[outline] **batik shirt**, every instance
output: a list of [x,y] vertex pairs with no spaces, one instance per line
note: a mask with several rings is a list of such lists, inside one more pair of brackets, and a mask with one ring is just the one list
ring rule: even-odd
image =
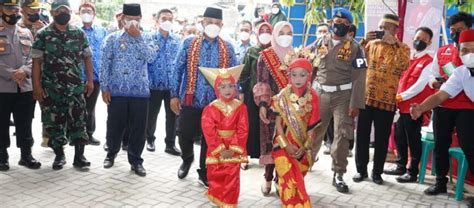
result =
[[236,54],[237,62],[239,64],[243,64],[244,59],[247,52],[249,48],[253,46],[254,45],[250,43],[248,44],[243,44],[239,42],[237,46],[235,47],[236,51],[235,50]]
[[154,42],[155,46],[159,48],[155,56],[156,57],[153,63],[149,64],[148,67],[150,86],[150,90],[169,90],[169,77],[173,69],[174,71],[174,58],[175,58],[179,48],[180,40],[178,36],[172,33],[169,34],[166,38],[162,36],[160,32],[154,32],[151,37]]
[[151,63],[154,59],[156,49],[149,35],[143,33],[138,37],[131,37],[128,33],[123,30],[120,30],[108,35],[102,48],[102,52],[100,76],[101,92],[110,92],[112,96],[133,97],[149,97],[150,93],[150,89],[148,77],[148,63]]
[[[95,25],[91,26],[93,27],[88,28],[82,27],[82,30],[86,33],[88,41],[89,41],[93,54],[92,58],[93,68],[93,78],[94,82],[99,82],[100,58],[101,59],[102,52],[101,51],[101,47],[107,35],[107,31],[105,28]],[[84,76],[84,80],[86,80],[86,76]]]
[[[171,97],[179,97],[182,104],[183,104],[186,92],[187,76],[188,53],[190,45],[194,37],[189,38],[184,40],[179,50],[175,60],[175,69],[171,72],[170,81],[170,89]],[[203,108],[216,99],[215,93],[213,87],[209,84],[199,70],[197,76],[196,87],[192,103],[192,107],[197,108]],[[210,42],[204,38],[201,46],[198,66],[213,68],[219,68],[219,52],[217,40]],[[227,48],[228,54],[226,54],[229,58],[229,67],[236,66],[236,59],[234,50],[231,44],[227,42],[225,42]]]
[[82,69],[80,65],[84,58],[92,55],[91,49],[85,34],[81,29],[75,26],[68,25],[67,30],[63,32],[58,30],[52,23],[37,32],[36,40],[32,47],[32,58],[42,58],[42,68],[41,83],[43,88],[47,91],[53,91],[65,95],[76,95],[84,92],[84,84],[82,78]]

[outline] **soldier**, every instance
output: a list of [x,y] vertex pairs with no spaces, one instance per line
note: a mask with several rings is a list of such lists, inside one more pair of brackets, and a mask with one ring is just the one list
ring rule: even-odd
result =
[[46,23],[41,20],[40,17],[40,11],[41,5],[39,0],[22,0],[21,3],[21,11],[22,17],[18,24],[20,27],[29,29],[32,34],[34,38],[35,37],[37,32],[42,28],[44,27]]
[[332,170],[334,171],[333,184],[339,192],[345,193],[350,190],[343,179],[343,175],[346,171],[350,140],[353,140],[353,118],[357,116],[360,109],[364,109],[365,77],[366,65],[364,51],[362,47],[355,41],[351,38],[346,37],[353,19],[351,13],[347,10],[343,8],[337,8],[333,10],[333,32],[317,40],[312,47],[316,56],[316,62],[318,69],[313,85],[316,89],[320,100],[321,123],[317,131],[318,132],[313,151],[317,154],[321,146],[322,141],[331,119],[334,118],[334,140],[331,148],[332,164]]
[[[73,166],[77,168],[86,168],[90,166],[90,162],[84,157],[84,146],[89,142],[86,130],[86,105],[84,95],[85,92],[89,97],[93,90],[93,82],[91,50],[85,34],[81,29],[69,24],[72,11],[68,0],[55,0],[51,6],[51,14],[55,21],[38,32],[32,51],[33,65],[33,88],[34,98],[42,104],[42,119],[50,138],[48,144],[54,151],[56,155],[52,167],[55,170],[62,169],[66,162],[63,148],[69,141],[69,144],[75,146],[75,153]],[[80,64],[84,60],[88,80],[85,85],[82,80],[82,72]]]
[[13,114],[15,122],[17,145],[21,150],[21,157],[18,164],[33,169],[38,169],[42,165],[31,156],[31,148],[34,143],[31,128],[35,103],[32,96],[31,73],[31,60],[30,53],[33,37],[29,31],[16,25],[20,17],[20,9],[17,0],[4,0],[2,20],[0,23],[0,171],[5,171],[9,169],[8,156],[7,148],[10,146],[9,129],[10,123],[10,115]]

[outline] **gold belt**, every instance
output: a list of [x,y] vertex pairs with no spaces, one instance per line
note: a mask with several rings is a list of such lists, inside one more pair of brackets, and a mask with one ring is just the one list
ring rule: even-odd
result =
[[235,130],[217,130],[218,135],[222,138],[228,138],[234,135],[235,134]]

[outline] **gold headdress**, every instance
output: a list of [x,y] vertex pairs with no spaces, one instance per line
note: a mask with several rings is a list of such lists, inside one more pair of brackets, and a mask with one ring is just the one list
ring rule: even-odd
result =
[[244,66],[245,65],[239,65],[234,67],[228,68],[219,68],[221,69],[213,68],[199,67],[199,69],[209,83],[214,87],[216,80],[220,77],[221,79],[225,79],[230,77],[231,75],[235,81],[236,82],[238,81]]

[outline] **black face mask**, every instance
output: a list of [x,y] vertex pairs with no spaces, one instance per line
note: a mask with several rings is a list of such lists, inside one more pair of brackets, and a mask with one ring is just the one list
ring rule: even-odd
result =
[[40,18],[39,14],[35,13],[36,14],[28,14],[28,21],[32,23],[33,23],[39,20]]
[[459,43],[459,39],[460,35],[461,32],[454,32],[456,33],[452,33],[450,34],[453,41],[457,44]]
[[334,23],[333,26],[332,30],[333,30],[335,35],[339,37],[345,37],[347,34],[349,30],[349,27],[344,24],[338,24]]
[[16,25],[17,21],[21,19],[21,15],[14,14],[10,15],[3,14],[2,16],[2,20],[6,23],[10,25]]
[[54,17],[54,22],[55,22],[60,25],[64,25],[68,24],[69,20],[70,22],[71,15],[68,13],[62,13],[58,14],[58,15]]
[[421,40],[415,40],[413,43],[413,47],[416,51],[420,52],[426,49],[428,45],[427,43]]

